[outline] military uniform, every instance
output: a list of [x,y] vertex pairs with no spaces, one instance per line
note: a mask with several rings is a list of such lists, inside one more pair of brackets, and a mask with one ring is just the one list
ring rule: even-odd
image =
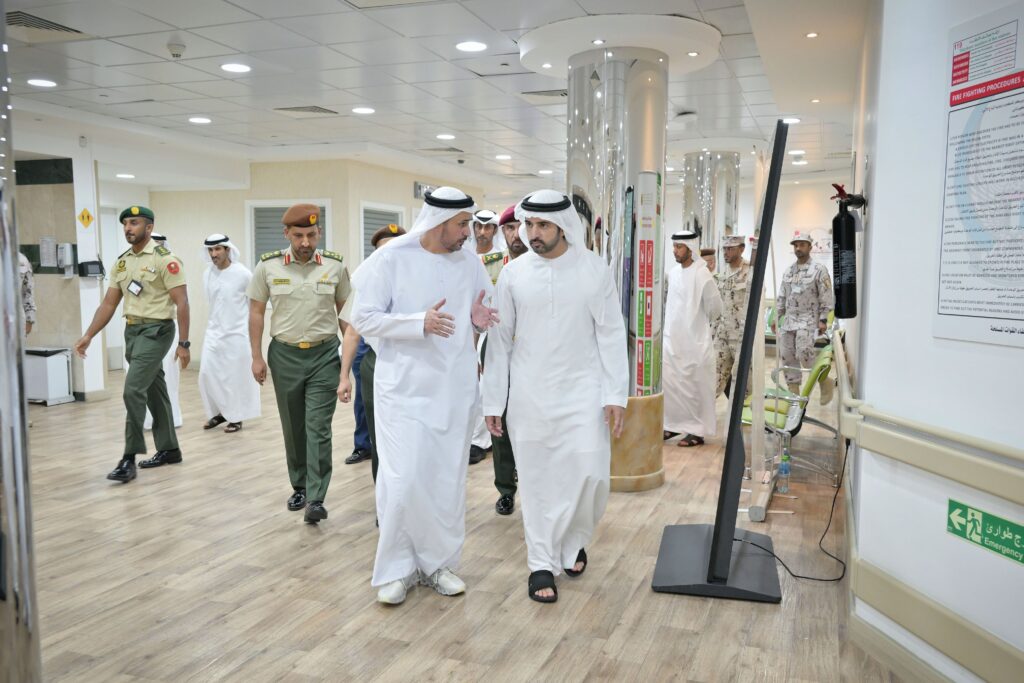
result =
[[255,269],[247,293],[250,299],[271,304],[270,343],[266,359],[274,381],[274,389],[283,431],[290,482],[295,491],[305,490],[307,500],[323,503],[332,474],[332,437],[331,424],[335,410],[340,369],[337,304],[342,303],[350,296],[351,287],[342,256],[336,252],[316,250],[308,262],[300,263],[290,249],[263,254]]
[[21,296],[25,322],[34,325],[36,322],[36,306],[34,298],[34,289],[33,270],[31,264],[22,252],[18,252],[18,257],[19,273],[21,284]]
[[[816,356],[814,342],[818,334],[818,322],[827,322],[828,315],[833,307],[833,289],[827,269],[821,264],[808,260],[806,264],[794,263],[784,273],[776,304],[777,319],[783,318],[778,335],[778,347],[783,365],[808,368],[813,366]],[[787,370],[785,374],[787,384],[791,386],[801,384],[801,374],[795,370]]]
[[493,252],[479,256],[490,278],[493,285],[496,283],[501,270],[509,261],[509,254],[507,250],[497,252]]
[[716,356],[717,379],[716,396],[721,395],[736,373],[745,322],[752,271],[750,264],[741,260],[740,268],[734,269],[728,265],[714,273],[713,277],[723,301],[723,313],[714,326],[714,345]]
[[[124,385],[123,396],[126,408],[125,455],[132,455],[146,452],[143,428],[147,406],[153,417],[153,439],[158,452],[178,450],[178,445],[173,423],[173,414],[162,366],[163,360],[174,342],[176,306],[169,294],[169,290],[185,285],[186,280],[180,260],[167,249],[150,239],[139,253],[129,249],[120,255],[111,271],[111,287],[119,288],[123,296],[125,355],[129,365]],[[137,212],[129,215],[145,215]]]

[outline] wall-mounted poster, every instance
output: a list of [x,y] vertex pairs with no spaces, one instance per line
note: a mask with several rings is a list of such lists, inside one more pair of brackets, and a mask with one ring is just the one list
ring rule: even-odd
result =
[[1024,192],[1021,185],[1024,169],[1024,3],[1018,3],[956,27],[950,33],[947,69],[949,86],[944,203],[941,231],[937,295],[933,332],[938,337],[1024,347]]

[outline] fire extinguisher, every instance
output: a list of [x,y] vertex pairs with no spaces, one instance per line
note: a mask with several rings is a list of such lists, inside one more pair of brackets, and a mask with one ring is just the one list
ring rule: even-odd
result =
[[847,319],[857,317],[856,273],[856,245],[857,217],[849,210],[863,208],[867,203],[863,195],[851,194],[847,193],[842,184],[832,184],[838,193],[830,199],[838,200],[838,212],[832,222],[833,264],[833,284],[835,303],[834,316],[838,319]]

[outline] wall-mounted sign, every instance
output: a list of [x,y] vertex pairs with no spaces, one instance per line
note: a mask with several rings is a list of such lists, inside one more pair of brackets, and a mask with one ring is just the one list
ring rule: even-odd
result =
[[85,229],[89,227],[93,221],[93,217],[87,208],[83,208],[83,209],[78,215],[78,219]]
[[952,499],[948,499],[948,504],[946,524],[948,532],[965,540],[1022,564],[1024,564],[1024,526],[978,509]]
[[423,199],[427,191],[431,192],[438,188],[437,186],[431,185],[417,181],[414,181],[414,199]]

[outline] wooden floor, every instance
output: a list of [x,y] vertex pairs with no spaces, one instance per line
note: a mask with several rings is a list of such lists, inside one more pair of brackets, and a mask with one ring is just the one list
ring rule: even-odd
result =
[[[123,436],[122,373],[109,374],[110,400],[30,409],[33,499],[44,672],[47,681],[351,681],[560,681],[892,681],[896,678],[845,639],[845,585],[795,581],[780,570],[784,599],[780,606],[656,594],[649,587],[664,525],[713,521],[721,464],[721,441],[694,450],[665,446],[666,485],[646,493],[614,494],[589,550],[591,565],[580,580],[561,579],[559,603],[545,606],[526,599],[525,549],[520,511],[509,517],[496,516],[491,459],[469,469],[465,556],[460,574],[470,587],[464,596],[451,598],[417,587],[403,606],[379,606],[369,582],[377,539],[369,462],[347,467],[341,461],[351,451],[352,409],[340,405],[334,422],[336,465],[328,499],[329,520],[312,527],[284,506],[290,492],[272,389],[263,388],[263,418],[248,422],[240,433],[204,432],[194,371],[181,377],[184,426],[178,430],[185,463],[141,472],[136,481],[120,486],[103,478],[119,459]],[[834,489],[798,481],[791,488],[798,498],[774,504],[797,514],[769,514],[766,525],[751,524],[742,513],[739,524],[772,534],[776,550],[797,572],[833,576],[838,567],[816,549]],[[843,547],[842,501],[826,546]]]

